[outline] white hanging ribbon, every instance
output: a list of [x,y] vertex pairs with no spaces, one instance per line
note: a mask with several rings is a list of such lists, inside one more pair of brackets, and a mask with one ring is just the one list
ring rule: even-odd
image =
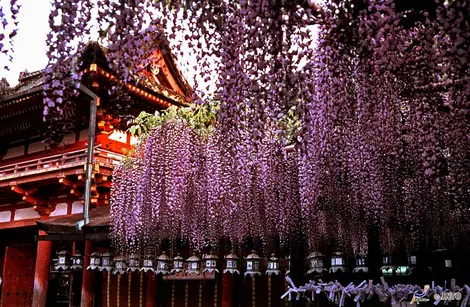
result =
[[[456,293],[458,292],[465,296],[459,307],[468,307],[470,300],[470,288],[467,284],[460,288],[455,284],[455,278],[451,282],[451,289],[447,289],[447,283],[444,284],[444,287],[436,286],[434,280],[429,289],[425,290],[416,285],[410,285],[398,284],[390,287],[383,277],[380,284],[374,285],[372,279],[366,284],[365,280],[357,286],[351,283],[344,287],[337,281],[334,282],[324,283],[320,280],[316,282],[311,280],[303,286],[296,287],[291,278],[287,276],[286,279],[289,285],[287,291],[280,297],[283,299],[288,296],[289,301],[292,300],[292,295],[295,294],[297,299],[310,290],[312,302],[315,298],[315,294],[325,293],[329,301],[334,302],[340,307],[344,307],[347,298],[353,298],[353,301],[356,302],[356,307],[360,307],[360,303],[367,299],[371,299],[374,295],[378,295],[380,302],[390,302],[394,306],[408,299],[409,295],[418,292],[424,293],[423,297],[432,298],[435,294],[439,294],[439,298],[433,304],[437,305],[441,302],[442,294],[448,292]],[[448,303],[447,299],[444,303]]]

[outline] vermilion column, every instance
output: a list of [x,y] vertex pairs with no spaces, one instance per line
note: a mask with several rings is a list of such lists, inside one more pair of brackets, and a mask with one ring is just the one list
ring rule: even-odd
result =
[[149,271],[147,274],[147,288],[146,293],[147,291],[146,298],[146,307],[153,307],[157,306],[157,277],[154,273]]
[[[33,300],[32,307],[46,307],[47,292],[49,277],[49,273],[51,258],[51,252],[52,242],[48,241],[38,241],[34,278],[33,295]],[[48,219],[48,214],[43,214],[40,219]],[[39,235],[44,235],[47,234],[43,231],[39,231]]]
[[233,305],[233,282],[234,278],[233,274],[229,273],[226,273],[222,275],[222,295],[221,299],[222,303],[222,307],[232,307]]
[[90,264],[90,256],[93,252],[93,242],[89,240],[85,240],[85,245],[84,259],[83,274],[82,284],[81,297],[81,307],[93,307],[94,282],[94,270],[87,270],[87,268]]

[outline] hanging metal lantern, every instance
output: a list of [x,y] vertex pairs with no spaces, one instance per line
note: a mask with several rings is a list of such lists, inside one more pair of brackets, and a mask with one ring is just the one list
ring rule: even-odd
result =
[[127,271],[133,272],[138,271],[140,271],[141,267],[141,256],[137,254],[131,254],[129,257],[129,261]]
[[397,268],[393,265],[392,264],[392,257],[388,255],[385,255],[383,258],[383,264],[380,270],[381,270],[383,276],[386,277],[392,277],[396,269]]
[[78,252],[76,252],[71,258],[72,264],[71,269],[74,270],[82,270],[83,268],[83,256]]
[[70,267],[70,255],[68,251],[64,250],[63,250],[57,253],[57,261],[55,265],[54,264],[54,268],[56,271],[61,270],[68,270]]
[[249,275],[249,276],[253,277],[257,275],[261,276],[261,273],[259,269],[260,267],[260,262],[261,258],[256,254],[256,251],[252,250],[251,254],[249,255],[245,258],[247,263],[247,269],[244,275],[245,276]]
[[353,270],[353,273],[366,273],[368,272],[368,268],[366,264],[365,258],[359,255],[357,255],[356,258],[356,266]]
[[272,253],[270,258],[268,259],[267,266],[266,274],[268,275],[272,275],[272,274],[276,275],[280,275],[281,271],[280,270],[280,263],[279,258],[275,257],[275,255],[276,254]]
[[210,254],[208,255],[203,255],[203,260],[205,264],[205,269],[204,267],[203,273],[208,272],[210,273],[215,272],[219,273],[219,272],[217,268],[217,262],[218,258],[216,255]]
[[331,263],[330,273],[343,272],[347,272],[347,268],[345,266],[346,261],[345,260],[344,254],[341,252],[337,251],[332,254]]
[[[408,265],[406,268],[405,274],[402,275],[410,275],[416,270],[417,264],[417,257],[416,253],[413,252],[408,255]],[[397,270],[397,276],[398,274],[398,268]]]
[[184,258],[180,256],[179,252],[176,257],[173,258],[173,268],[171,271],[171,273],[180,273],[184,271]]
[[139,270],[142,271],[146,272],[150,271],[154,272],[155,271],[154,267],[155,263],[154,258],[152,255],[148,254],[149,255],[144,256],[143,263],[143,265],[141,269]]
[[157,258],[157,265],[156,274],[161,274],[165,275],[170,274],[170,264],[171,260],[169,256],[167,255],[165,251],[163,251],[161,255]]
[[119,255],[114,258],[115,267],[113,273],[116,274],[122,274],[126,273],[127,266],[126,259],[124,256]]
[[[434,272],[438,275],[443,275],[441,274],[447,275],[452,274],[453,269],[452,256],[451,258],[452,253],[446,249],[437,249],[432,252],[432,265],[429,269]],[[446,278],[450,276],[448,276],[443,276],[443,278]]]
[[99,269],[101,265],[101,254],[96,252],[93,252],[90,256],[90,264],[87,268],[87,270],[92,270]]
[[113,270],[114,266],[113,256],[110,252],[106,252],[102,254],[101,258],[101,262],[100,271],[106,271],[110,272]]
[[308,258],[309,262],[309,266],[310,268],[307,274],[317,273],[318,274],[326,273],[327,271],[324,265],[325,256],[319,252],[311,252]]
[[229,253],[231,254],[227,255],[224,257],[226,261],[226,268],[223,272],[223,273],[240,274],[239,270],[238,269],[238,262],[239,258],[233,253]]
[[197,255],[193,253],[193,255],[186,260],[188,265],[188,267],[186,271],[186,273],[191,274],[200,274],[200,259]]

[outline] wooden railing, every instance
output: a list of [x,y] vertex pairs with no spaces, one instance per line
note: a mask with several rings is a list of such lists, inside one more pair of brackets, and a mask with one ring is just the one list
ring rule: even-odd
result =
[[[86,162],[86,149],[81,149],[45,157],[41,157],[15,163],[0,166],[0,181],[9,180],[16,178],[22,177],[60,170],[74,168],[84,166]],[[104,167],[112,168],[122,160],[122,155],[103,149],[98,144],[95,148],[94,162]]]

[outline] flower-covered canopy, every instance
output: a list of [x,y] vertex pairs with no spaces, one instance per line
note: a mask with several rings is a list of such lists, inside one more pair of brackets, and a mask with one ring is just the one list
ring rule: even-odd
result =
[[[120,248],[134,250],[156,248],[162,238],[187,237],[197,247],[225,236],[238,243],[247,236],[266,242],[291,236],[293,228],[302,228],[312,249],[325,240],[360,251],[366,251],[367,228],[372,225],[380,231],[382,249],[390,251],[403,247],[453,245],[468,233],[470,216],[470,101],[470,43],[469,0],[458,0],[411,2],[403,0],[328,0],[319,5],[291,0],[117,1],[99,0],[97,5],[102,38],[109,40],[110,66],[125,82],[129,77],[129,71],[144,64],[146,40],[165,41],[167,36],[179,56],[186,56],[190,49],[197,59],[188,63],[196,73],[194,103],[204,105],[213,100],[219,103],[216,125],[203,137],[186,121],[176,118],[154,129],[129,163],[116,168],[112,196],[113,235]],[[50,19],[52,30],[48,38],[50,63],[45,91],[45,119],[62,118],[68,95],[74,94],[65,81],[67,76],[80,81],[80,72],[63,60],[73,53],[72,40],[88,33],[93,0],[55,0]],[[295,153],[287,155],[283,150],[288,135],[294,137]],[[11,14],[14,26],[18,8],[16,1],[11,1]],[[6,37],[2,34],[0,50],[8,54]],[[293,107],[297,118],[286,120],[286,112]],[[296,123],[292,134],[286,133],[285,123]],[[10,22],[5,14],[0,13],[4,25]]]

